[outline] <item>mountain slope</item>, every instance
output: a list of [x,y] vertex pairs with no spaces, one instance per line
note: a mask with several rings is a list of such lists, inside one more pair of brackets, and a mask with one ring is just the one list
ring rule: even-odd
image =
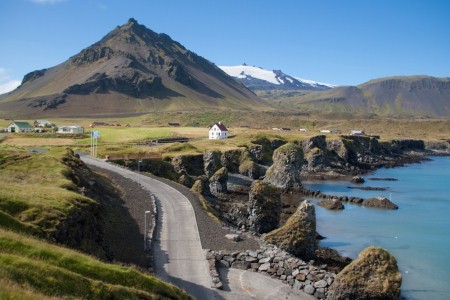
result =
[[22,116],[39,114],[43,115],[62,116],[94,114],[124,114],[166,110],[219,109],[269,109],[268,105],[246,88],[234,80],[209,61],[188,50],[165,34],[158,34],[137,23],[133,18],[125,24],[117,27],[98,42],[82,51],[61,64],[51,68],[32,72],[25,76],[20,87],[0,98],[0,111]]
[[297,78],[284,74],[281,70],[276,70],[270,71],[259,67],[249,66],[245,64],[238,66],[218,66],[229,75],[234,77],[244,84],[245,86],[254,91],[279,90],[291,90],[314,91],[326,90],[335,87],[334,85]]
[[347,86],[337,87],[328,91],[314,92],[299,96],[283,99],[278,102],[278,106],[291,109],[314,110],[333,112],[340,112],[374,114],[389,116],[419,116],[450,117],[450,78],[439,78],[427,76],[399,76],[376,79],[357,86]]

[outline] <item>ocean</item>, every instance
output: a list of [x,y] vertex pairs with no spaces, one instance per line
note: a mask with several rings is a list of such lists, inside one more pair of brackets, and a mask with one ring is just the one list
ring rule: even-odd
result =
[[[430,161],[408,165],[404,167],[381,169],[363,176],[366,180],[364,184],[358,185],[347,182],[303,182],[304,187],[313,190],[319,190],[323,193],[331,195],[348,196],[355,196],[366,198],[385,196],[399,206],[399,210],[385,210],[369,208],[354,204],[344,203],[345,207],[344,211],[331,211],[316,205],[317,229],[320,234],[326,237],[320,245],[336,249],[342,254],[355,259],[359,252],[368,246],[373,245],[379,246],[389,251],[396,257],[403,279],[401,291],[404,298],[409,299],[450,299],[450,286],[448,282],[450,273],[450,157],[432,157]],[[365,186],[386,188],[386,191],[369,191],[347,188],[350,186]],[[376,181],[369,178],[396,178],[398,181]],[[318,203],[313,198],[311,203]]]

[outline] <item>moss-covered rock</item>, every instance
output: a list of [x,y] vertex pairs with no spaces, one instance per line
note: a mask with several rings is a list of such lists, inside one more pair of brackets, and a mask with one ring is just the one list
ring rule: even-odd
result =
[[204,195],[210,195],[209,182],[208,178],[205,177],[207,176],[203,176],[198,178],[197,178],[192,186],[191,190],[199,194]]
[[397,263],[395,257],[387,251],[381,248],[372,246],[365,249],[359,254],[358,258],[351,263],[338,274],[334,282],[330,288],[329,299],[353,299],[357,300],[370,299],[387,299],[399,299],[402,280],[402,276],[398,269]]
[[273,157],[273,164],[267,171],[264,181],[282,189],[297,188],[301,187],[300,175],[304,160],[302,148],[298,145],[293,143],[288,143],[275,150]]
[[212,175],[209,179],[209,187],[212,195],[218,196],[222,194],[227,193],[228,170],[224,167],[222,167]]
[[249,228],[259,233],[266,233],[278,227],[280,219],[280,215],[282,206],[280,198],[280,191],[275,187],[260,180],[256,180],[252,183],[249,195],[249,200],[248,211],[249,217],[248,222]]
[[317,248],[316,237],[316,223],[315,208],[309,201],[305,200],[301,204],[297,210],[286,222],[283,226],[267,234],[264,238],[268,243],[273,244],[290,253],[304,260],[314,259],[317,256],[315,252]]

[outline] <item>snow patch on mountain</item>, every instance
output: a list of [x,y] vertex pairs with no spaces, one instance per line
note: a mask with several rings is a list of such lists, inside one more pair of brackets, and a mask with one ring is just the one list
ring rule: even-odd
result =
[[281,70],[274,70],[270,71],[260,67],[250,66],[244,64],[237,66],[219,66],[224,72],[231,76],[236,78],[249,88],[253,90],[268,90],[272,89],[295,90],[324,90],[336,87],[335,85],[298,78],[293,77],[283,73]]

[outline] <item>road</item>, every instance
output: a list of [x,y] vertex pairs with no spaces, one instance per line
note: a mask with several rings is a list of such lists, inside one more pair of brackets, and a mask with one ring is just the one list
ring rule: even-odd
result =
[[107,163],[102,160],[93,158],[86,156],[82,156],[82,160],[88,165],[92,165],[118,173],[123,176],[140,183],[143,188],[151,192],[157,198],[157,202],[159,213],[156,236],[156,240],[153,245],[153,252],[155,263],[154,269],[157,277],[165,281],[170,282],[182,288],[197,299],[215,299],[216,295],[210,287],[210,278],[204,252],[201,245],[198,229],[195,217],[194,211],[188,199],[176,190],[162,182],[126,169]]
[[300,299],[309,300],[315,298],[300,291],[294,290],[280,281],[258,273],[234,269],[221,269],[220,273],[224,286],[224,290],[211,290],[210,285],[210,278],[205,253],[201,245],[195,214],[191,204],[185,196],[175,189],[160,181],[89,156],[81,156],[82,160],[87,164],[112,171],[139,183],[145,189],[151,192],[156,197],[159,214],[157,225],[156,239],[153,244],[154,268],[156,276],[164,281],[170,282],[180,287],[199,300],[208,299],[242,300],[247,299]]

